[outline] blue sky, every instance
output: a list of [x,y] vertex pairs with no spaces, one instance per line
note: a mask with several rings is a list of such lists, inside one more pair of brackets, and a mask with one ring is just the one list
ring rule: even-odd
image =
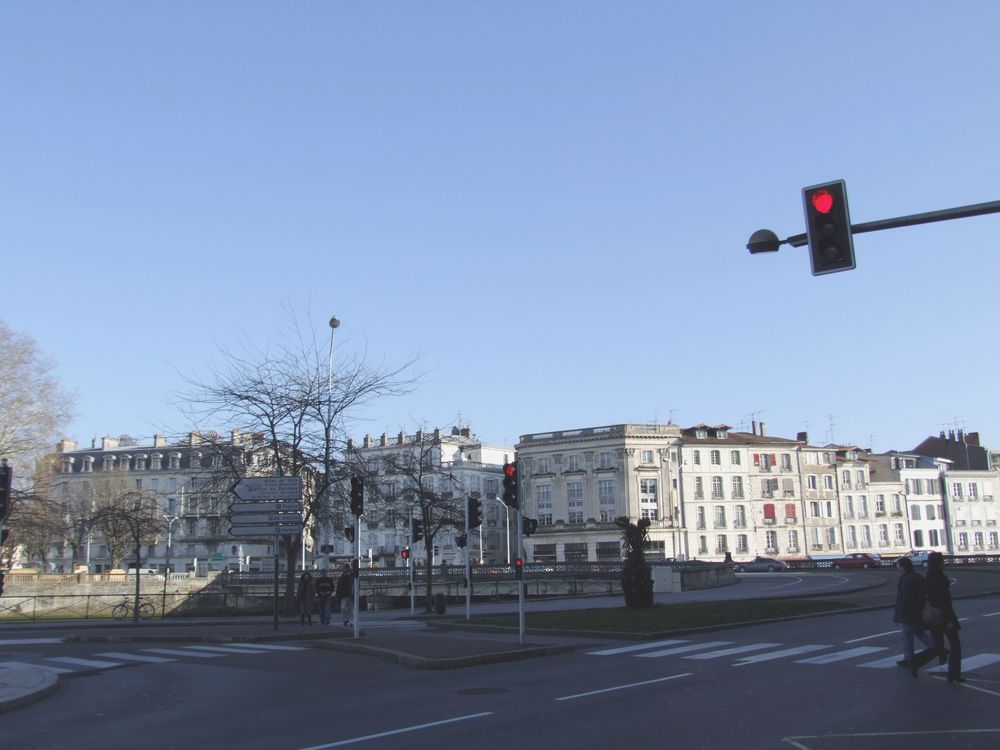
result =
[[1000,100],[997,93],[999,5],[994,2],[772,2],[300,2],[8,2],[0,6],[0,188],[1,320],[34,338],[58,363],[57,376],[79,399],[70,438],[185,430],[173,401],[185,375],[199,374],[240,335],[261,343],[283,333],[284,305],[310,311],[323,338],[330,313],[342,318],[336,347],[394,364],[420,353],[425,382],[410,395],[377,404],[357,416],[356,435],[464,422],[490,442],[514,442],[520,434],[626,422],[722,423],[747,429],[752,413],[777,435],[905,450],[942,429],[980,430],[986,444],[1000,444],[995,306],[1000,215],[857,235],[857,271],[812,278],[805,247],[751,257],[744,245],[754,229],[771,228],[783,237],[804,231],[800,188],[843,177],[854,223],[998,199]]

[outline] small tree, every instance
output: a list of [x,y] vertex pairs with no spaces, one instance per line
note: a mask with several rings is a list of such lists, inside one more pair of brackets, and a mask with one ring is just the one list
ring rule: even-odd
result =
[[626,606],[630,608],[648,608],[653,606],[653,585],[650,564],[645,560],[644,550],[647,540],[650,521],[644,518],[633,524],[627,517],[619,517],[615,523],[622,530],[625,552],[625,558],[621,580],[624,593]]

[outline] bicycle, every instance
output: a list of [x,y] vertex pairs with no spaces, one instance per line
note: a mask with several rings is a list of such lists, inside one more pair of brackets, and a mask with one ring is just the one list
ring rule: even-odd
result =
[[[111,614],[115,620],[124,620],[132,618],[134,605],[132,599],[126,597],[123,601],[113,607]],[[138,610],[139,618],[146,620],[153,617],[155,613],[155,606],[141,596]]]

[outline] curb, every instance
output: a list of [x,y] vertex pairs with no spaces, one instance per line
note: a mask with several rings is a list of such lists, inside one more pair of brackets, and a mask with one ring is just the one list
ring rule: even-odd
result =
[[[27,668],[9,669],[0,667],[0,714],[5,712],[36,702],[58,690],[59,680],[56,674],[38,669]],[[10,693],[12,697],[6,698],[2,697],[6,693]]]
[[514,650],[457,657],[435,658],[418,656],[404,652],[370,645],[353,643],[322,642],[317,644],[319,648],[371,656],[412,668],[439,670],[454,669],[568,653],[575,651],[576,647],[571,645],[556,645],[520,647]]
[[162,642],[187,643],[255,643],[264,642],[345,640],[354,634],[348,632],[332,631],[326,634],[306,633],[283,634],[277,633],[244,635],[222,634],[182,635],[146,634],[124,635],[68,635],[63,640],[68,643]]

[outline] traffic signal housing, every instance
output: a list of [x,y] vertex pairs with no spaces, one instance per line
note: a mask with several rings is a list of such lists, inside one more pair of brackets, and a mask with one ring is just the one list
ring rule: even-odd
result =
[[468,525],[470,529],[478,527],[482,525],[482,511],[481,502],[478,497],[470,496],[467,499],[467,509]]
[[503,501],[506,506],[510,508],[519,508],[518,483],[517,470],[516,463],[505,463],[503,466]]
[[355,538],[355,530],[353,526],[349,526],[344,528],[344,535],[349,542],[353,543]]
[[5,520],[10,511],[11,501],[13,469],[5,464],[0,466],[0,520]]
[[517,558],[515,561],[515,575],[517,580],[523,580],[524,574],[524,562],[522,558]]
[[410,555],[410,551],[408,547],[404,547],[401,552],[401,556],[404,561],[409,559]]
[[467,545],[467,535],[463,533],[456,537],[456,543],[459,548],[465,548]]
[[854,269],[856,265],[845,181],[840,180],[804,188],[802,192],[811,264],[813,276]]
[[363,480],[356,477],[351,477],[351,492],[350,505],[351,513],[355,516],[360,516],[364,514],[364,487]]
[[424,538],[423,522],[417,519],[412,519],[411,536],[411,544],[419,541]]
[[528,537],[536,532],[538,525],[537,519],[526,517],[524,517],[522,521],[522,530],[523,536]]

